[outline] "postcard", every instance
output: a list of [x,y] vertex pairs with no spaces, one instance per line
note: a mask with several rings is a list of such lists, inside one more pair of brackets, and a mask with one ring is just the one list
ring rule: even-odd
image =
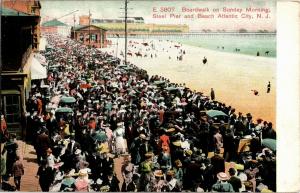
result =
[[188,0],[77,0],[54,1],[42,0],[3,0],[1,10],[1,82],[0,86],[1,122],[1,189],[7,191],[21,191],[25,192],[44,191],[57,192],[61,191],[148,192],[179,192],[183,191],[202,192],[258,192],[299,191],[299,139],[299,77],[299,3],[290,1]]

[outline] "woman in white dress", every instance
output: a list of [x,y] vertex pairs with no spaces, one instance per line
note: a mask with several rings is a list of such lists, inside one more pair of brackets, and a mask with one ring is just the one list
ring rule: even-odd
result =
[[126,146],[126,141],[124,137],[125,137],[125,129],[122,122],[117,124],[117,128],[113,133],[113,135],[115,139],[116,152],[117,154],[118,155],[126,153],[127,145]]

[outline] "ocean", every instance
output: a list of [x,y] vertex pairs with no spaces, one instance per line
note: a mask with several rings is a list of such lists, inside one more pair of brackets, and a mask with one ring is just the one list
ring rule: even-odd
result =
[[[191,35],[185,35],[181,36],[177,35],[163,36],[156,36],[134,37],[135,38],[142,38],[144,39],[151,38],[169,40],[176,41],[180,43],[214,50],[218,51],[257,56],[258,51],[261,57],[276,57],[276,34],[257,34],[253,33],[239,34],[232,34],[226,33],[222,34],[214,33],[203,33],[205,34]],[[240,51],[236,51],[237,48]],[[264,53],[268,51],[268,54]]]

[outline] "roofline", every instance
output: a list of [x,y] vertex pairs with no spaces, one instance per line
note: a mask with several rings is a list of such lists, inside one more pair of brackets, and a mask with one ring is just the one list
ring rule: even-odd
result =
[[79,30],[90,26],[94,26],[95,27],[103,30],[108,31],[106,28],[97,26],[92,24],[90,25],[88,25],[77,27],[77,30],[75,25],[75,29],[72,27],[74,31],[78,31]]
[[[26,17],[31,17],[29,16],[34,17],[40,17],[39,15],[29,14],[25,12],[14,9],[7,7],[2,7],[1,9],[1,18],[2,16],[9,17],[21,17],[19,16]],[[2,9],[6,9],[17,12],[18,14],[18,15],[2,15],[3,14]],[[19,15],[20,14],[18,13],[25,14],[23,15]]]

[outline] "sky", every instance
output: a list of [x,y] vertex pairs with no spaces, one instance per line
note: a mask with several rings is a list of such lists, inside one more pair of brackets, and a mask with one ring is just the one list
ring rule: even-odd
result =
[[[131,0],[128,4],[129,9],[128,14],[129,17],[143,17],[146,23],[169,24],[188,24],[191,31],[200,31],[203,29],[209,29],[214,30],[219,29],[232,30],[236,30],[241,28],[245,28],[249,30],[254,30],[265,29],[271,31],[276,30],[276,1],[268,0],[249,0],[245,1],[235,0],[196,0],[190,1],[168,0],[161,1],[157,0]],[[79,10],[75,13],[76,23],[78,23],[78,16],[83,15],[88,15],[89,11],[90,11],[92,15],[91,17],[96,19],[107,18],[117,18],[124,17],[124,1],[114,0],[106,1],[108,0],[79,0],[75,1],[69,0],[62,1],[48,0],[41,0],[42,9],[41,10],[42,22],[49,19],[58,18],[74,11]],[[256,13],[252,13],[253,19],[244,19],[240,18],[236,19],[224,19],[216,18],[217,14],[215,14],[215,18],[212,19],[195,18],[184,19],[184,15],[190,13],[182,12],[182,7],[193,8],[207,8],[211,11],[202,14],[211,14],[213,9],[218,8],[222,11],[224,7],[229,8],[241,8],[244,10],[249,7],[258,8],[266,8],[270,9],[269,18],[256,18]],[[167,18],[171,12],[153,12],[153,9],[160,10],[161,7],[170,7],[175,9],[174,14],[181,14],[181,18],[177,19],[169,19],[171,18],[163,19],[153,18],[154,13],[161,15],[167,14]],[[73,25],[73,13],[60,19],[63,22]],[[240,16],[241,13],[236,13]],[[232,14],[228,12],[225,14]]]

